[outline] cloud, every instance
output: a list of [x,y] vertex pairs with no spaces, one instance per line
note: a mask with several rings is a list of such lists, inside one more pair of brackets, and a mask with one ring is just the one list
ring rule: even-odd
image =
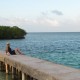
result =
[[44,12],[40,13],[43,15],[48,15]]
[[44,18],[31,19],[19,18],[7,19],[9,18],[0,18],[0,25],[10,25],[11,26],[18,25],[21,26],[19,25],[24,26],[22,25],[31,26],[39,26],[37,25],[46,26],[58,26],[59,24],[58,20],[49,18],[42,17]]
[[40,14],[44,15],[48,15],[47,12],[43,12]]
[[54,11],[50,11],[54,14],[59,15],[63,15],[63,13],[62,12],[57,10],[52,10]]
[[55,19],[47,18],[40,18],[42,19],[37,19],[36,21],[38,25],[47,26],[48,26],[51,27],[49,26],[55,27],[59,25],[59,21]]
[[56,32],[61,31],[65,31],[63,32],[68,31],[80,31],[80,17],[75,17],[72,19],[69,18],[65,19],[67,18],[61,19],[57,18],[43,17],[39,17],[35,19],[31,19],[21,18],[4,18],[0,17],[0,25],[14,26],[18,26],[30,32],[33,31],[34,32],[35,31],[39,32],[37,31],[58,31]]

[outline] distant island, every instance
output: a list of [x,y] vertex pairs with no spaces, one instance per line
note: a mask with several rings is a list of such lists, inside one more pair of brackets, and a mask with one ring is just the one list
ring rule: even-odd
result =
[[0,39],[21,39],[26,38],[24,36],[28,33],[26,31],[16,26],[10,27],[12,26],[0,26]]

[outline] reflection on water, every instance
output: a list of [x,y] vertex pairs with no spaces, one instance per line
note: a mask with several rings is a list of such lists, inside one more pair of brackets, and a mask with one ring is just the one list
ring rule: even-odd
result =
[[[9,66],[9,72],[10,73],[6,74],[5,68],[3,65],[2,67],[0,63],[0,80],[21,80],[22,78],[21,74],[22,75],[21,71],[18,72],[18,69],[17,72],[15,68],[13,73],[12,74],[12,70]],[[2,68],[4,67],[4,69]]]
[[9,75],[4,72],[1,72],[0,70],[0,80],[12,80],[11,75]]
[[6,80],[8,80],[8,75],[6,73]]
[[[22,78],[21,77],[22,74],[21,74],[21,71],[18,73],[18,70],[16,71],[15,71],[16,69],[14,70],[14,74],[12,74],[12,70],[11,67],[9,67],[9,73],[8,74],[6,74],[6,70],[5,70],[5,67],[4,67],[5,65],[1,65],[1,62],[0,62],[0,80],[21,80]],[[20,74],[19,74],[20,73]]]
[[17,78],[19,77],[15,76],[14,77],[10,74],[6,74],[5,72],[1,72],[0,70],[0,80],[21,80]]

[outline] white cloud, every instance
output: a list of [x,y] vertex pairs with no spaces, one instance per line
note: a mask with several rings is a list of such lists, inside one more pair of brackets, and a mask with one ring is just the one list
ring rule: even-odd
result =
[[51,11],[51,12],[57,15],[62,15],[64,14],[60,11],[58,10],[55,10]]
[[41,14],[44,16],[48,15],[48,12],[42,12]]
[[17,25],[33,25],[33,26],[37,25],[38,27],[38,25],[51,26],[58,26],[59,24],[59,22],[57,20],[48,18],[38,18],[33,20],[32,18],[32,20],[20,18],[6,19],[8,18],[0,18],[0,25],[8,25],[12,26]]
[[18,26],[25,29],[26,30],[31,31],[29,32],[34,31],[42,31],[40,30],[47,31],[80,31],[80,18],[78,17],[71,19],[63,19],[61,20],[57,18],[58,19],[43,17],[44,18],[40,17],[42,18],[32,19],[18,18],[4,18],[0,17],[0,25],[14,26]]
[[41,19],[37,20],[38,25],[41,24],[39,25],[49,26],[53,26],[54,27],[59,26],[59,21],[55,19],[45,18],[43,19]]

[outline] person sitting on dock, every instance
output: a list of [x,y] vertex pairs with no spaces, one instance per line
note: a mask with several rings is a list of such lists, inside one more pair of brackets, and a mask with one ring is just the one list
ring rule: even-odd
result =
[[20,54],[22,54],[18,48],[17,48],[14,50],[11,49],[10,44],[11,43],[7,43],[6,48],[6,54],[9,55],[17,55],[17,53]]

